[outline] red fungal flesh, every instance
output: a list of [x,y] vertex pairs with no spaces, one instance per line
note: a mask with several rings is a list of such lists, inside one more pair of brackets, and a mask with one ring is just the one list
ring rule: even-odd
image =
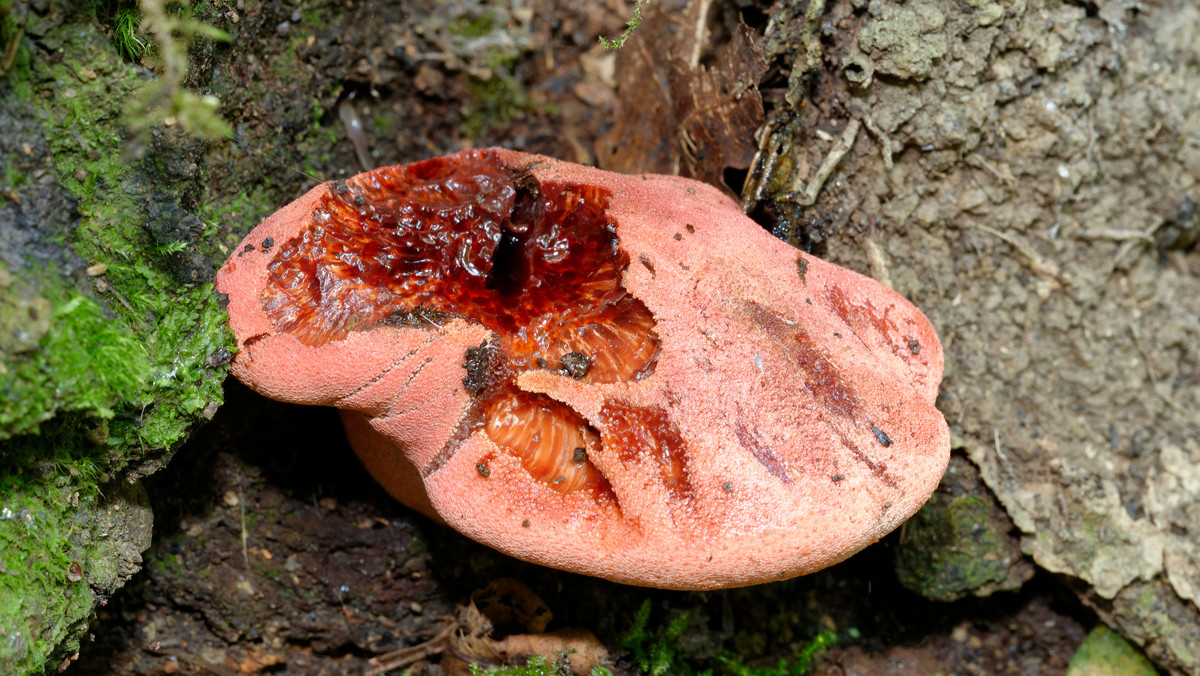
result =
[[818,343],[809,333],[775,313],[756,303],[750,302],[745,305],[745,313],[750,320],[772,338],[784,357],[797,373],[803,374],[805,384],[815,401],[837,418],[854,420],[863,404],[862,399]]
[[515,376],[533,369],[564,370],[563,356],[576,352],[586,356],[586,373],[566,375],[597,383],[635,380],[653,373],[660,347],[648,309],[624,290],[620,277],[628,262],[618,249],[614,226],[605,214],[609,195],[602,187],[540,183],[507,167],[489,152],[447,160],[443,158],[378,170],[337,183],[316,203],[311,226],[297,237],[281,244],[259,301],[276,328],[313,347],[393,320],[439,322],[449,315],[476,321],[497,334],[492,346],[502,355],[501,386],[486,388],[473,428],[482,424],[494,442],[516,455],[533,477],[561,493],[588,489],[601,500],[612,491],[589,461],[572,462],[578,448],[599,452],[599,437],[576,412],[546,397],[517,390]]
[[[861,304],[856,304],[851,301],[843,290],[837,287],[830,288],[829,298],[834,309],[850,326],[863,326],[869,324],[886,340],[898,330],[895,324],[888,316],[891,307],[881,313],[868,299]],[[900,354],[900,346],[889,340],[894,353]]]
[[745,423],[739,419],[735,424],[734,428],[735,434],[741,446],[747,450],[768,472],[785,483],[791,484],[792,480],[785,465],[763,441],[757,431],[747,427]]
[[615,449],[619,460],[627,466],[637,464],[644,465],[643,476],[657,476],[672,498],[679,501],[689,498],[693,492],[686,459],[686,447],[679,429],[670,419],[666,411],[658,406],[636,406],[620,400],[608,400],[599,413],[607,430],[602,442],[606,448]]

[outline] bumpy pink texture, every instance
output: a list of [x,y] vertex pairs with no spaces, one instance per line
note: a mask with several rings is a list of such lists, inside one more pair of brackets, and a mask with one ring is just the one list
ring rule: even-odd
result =
[[929,321],[907,300],[874,280],[800,252],[768,234],[719,191],[696,181],[666,176],[628,176],[506,150],[486,150],[515,172],[526,171],[542,185],[598,184],[612,193],[607,212],[629,261],[623,286],[653,314],[662,348],[653,375],[629,382],[588,383],[549,370],[517,375],[517,387],[564,402],[604,436],[606,400],[664,409],[682,439],[691,489],[684,500],[648,475],[652,460],[623,461],[612,451],[588,455],[610,484],[617,502],[596,501],[581,491],[562,494],[537,481],[478,428],[459,444],[448,445],[474,396],[464,388],[464,353],[492,336],[490,330],[462,318],[427,328],[377,326],[313,348],[275,328],[259,302],[274,252],[261,250],[264,239],[280,245],[312,225],[312,204],[332,186],[323,184],[262,222],[249,236],[217,276],[217,288],[229,296],[230,321],[239,343],[232,370],[240,380],[273,399],[341,407],[349,438],[371,473],[397,498],[485,544],[527,561],[631,584],[678,589],[716,589],[790,578],[832,565],[878,540],[912,515],[935,489],[948,461],[950,433],[934,403],[943,368],[942,348]]

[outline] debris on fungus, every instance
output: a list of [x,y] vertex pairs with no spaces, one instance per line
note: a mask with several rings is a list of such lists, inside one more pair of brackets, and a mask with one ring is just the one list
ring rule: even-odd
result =
[[765,233],[714,187],[678,177],[621,175],[513,151],[488,148],[379,170],[319,186],[267,219],[246,238],[246,244],[273,242],[269,251],[240,249],[217,274],[239,345],[231,370],[252,388],[279,400],[339,407],[351,443],[372,475],[396,498],[483,543],[528,561],[632,584],[689,590],[739,586],[803,575],[840,561],[885,535],[914,513],[935,489],[949,457],[949,429],[934,405],[943,365],[941,347],[929,321],[903,297],[871,279],[804,254]]

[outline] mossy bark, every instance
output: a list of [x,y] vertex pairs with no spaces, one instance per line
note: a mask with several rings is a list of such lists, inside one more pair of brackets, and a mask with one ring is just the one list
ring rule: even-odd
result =
[[127,98],[153,76],[123,60],[95,22],[71,3],[9,6],[0,40],[18,53],[0,86],[0,252],[0,486],[0,594],[0,671],[22,673],[56,665],[73,655],[94,603],[112,593],[136,570],[150,534],[149,510],[125,488],[164,463],[197,423],[219,406],[229,338],[223,311],[210,287],[211,262],[192,253],[202,233],[182,230],[202,193],[195,141],[165,128],[146,141],[155,152],[138,153],[121,122]]

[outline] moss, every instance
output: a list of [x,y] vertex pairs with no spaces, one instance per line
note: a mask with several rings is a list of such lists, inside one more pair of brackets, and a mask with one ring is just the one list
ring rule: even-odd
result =
[[[174,448],[208,403],[221,401],[220,381],[224,370],[209,368],[205,361],[223,347],[233,347],[223,316],[209,285],[181,286],[172,272],[170,258],[146,227],[148,183],[183,192],[189,188],[160,180],[161,171],[148,161],[131,162],[121,124],[124,99],[139,85],[136,70],[124,64],[91,25],[65,25],[59,28],[65,41],[63,53],[70,56],[57,63],[37,63],[35,68],[37,103],[60,182],[78,199],[81,220],[71,239],[75,251],[89,264],[105,264],[105,286],[111,290],[106,308],[120,321],[106,321],[106,338],[119,338],[124,348],[107,362],[95,364],[89,375],[98,382],[114,381],[128,403],[143,404],[142,392],[153,394],[153,403],[137,412],[142,425],[135,435],[119,441],[149,448]],[[146,359],[133,360],[135,338],[142,343]],[[76,71],[95,72],[96,77],[76,77]],[[47,95],[64,86],[63,97]],[[76,310],[98,324],[95,314]],[[110,414],[96,405],[95,411],[108,418]],[[88,301],[79,301],[82,307],[94,307]],[[153,196],[170,201],[171,194]]]
[[629,628],[622,640],[622,646],[631,653],[632,660],[644,673],[655,676],[802,676],[810,670],[813,660],[827,648],[837,642],[837,635],[830,631],[819,632],[789,659],[779,659],[773,666],[753,666],[745,664],[740,656],[726,651],[707,659],[697,659],[687,654],[681,647],[681,640],[697,617],[690,613],[677,613],[666,625],[654,630],[650,630],[651,601],[647,598],[633,617]]
[[632,653],[634,660],[642,670],[653,676],[660,676],[667,674],[681,673],[687,668],[679,663],[683,658],[678,649],[678,640],[695,618],[687,613],[678,614],[664,627],[657,631],[652,632],[648,628],[651,611],[651,603],[648,598],[633,617],[629,631],[622,640],[622,645]]
[[493,11],[481,11],[477,13],[465,13],[456,17],[449,22],[448,29],[454,35],[470,39],[475,39],[483,37],[495,30],[498,25]]
[[[247,181],[245,190],[226,196],[216,195],[198,206],[197,214],[205,226],[204,234],[197,243],[197,250],[211,260],[224,260],[237,247],[243,236],[266,217],[277,209],[281,200],[287,200],[278,186],[264,184],[265,177],[259,176],[257,184]],[[229,148],[214,152],[217,157],[227,156],[217,161],[229,161],[235,151]]]
[[[541,656],[533,656],[528,659],[525,665],[516,667],[503,667],[484,670],[476,665],[471,665],[470,672],[473,676],[570,676],[574,674],[568,664],[561,660],[555,664],[550,664],[546,658]],[[611,676],[611,671],[602,667],[593,667],[588,676]]]
[[88,0],[83,4],[86,11],[98,25],[107,27],[113,47],[125,60],[137,62],[152,49],[152,42],[149,36],[142,32],[141,26],[143,17],[137,0]]
[[472,102],[462,110],[464,120],[459,130],[466,138],[479,138],[493,125],[510,123],[525,114],[538,112],[538,108],[513,77],[502,70],[497,70],[490,78],[469,77],[467,88]]
[[533,48],[528,25],[515,18],[510,12],[494,6],[468,5],[463,12],[443,23],[436,20],[431,22],[430,31],[443,33],[451,51],[464,65],[469,103],[461,109],[463,120],[459,130],[465,137],[478,139],[493,125],[508,123],[525,114],[539,112],[539,107],[523,89],[515,74],[518,64]]
[[939,488],[920,511],[902,527],[895,558],[895,570],[902,585],[928,598],[949,601],[970,594],[985,596],[996,591],[1018,588],[1032,572],[1031,567],[1023,563],[1018,539],[1009,536],[1013,524],[994,502],[979,480],[977,473],[963,458],[953,456]]
[[[39,16],[31,12],[29,31],[40,47],[24,71],[12,71],[0,86],[0,113],[21,119],[21,130],[38,129],[59,194],[78,205],[46,217],[38,229],[40,251],[49,252],[38,264],[5,271],[0,290],[0,327],[21,326],[0,342],[0,537],[0,673],[26,673],[56,666],[76,649],[96,595],[110,595],[128,572],[142,536],[124,527],[119,536],[101,537],[88,531],[102,508],[111,516],[116,490],[101,491],[107,482],[159,466],[222,397],[223,351],[233,347],[224,312],[202,274],[195,282],[180,278],[181,256],[200,258],[195,239],[173,235],[170,229],[199,199],[198,176],[187,167],[191,141],[170,128],[160,129],[149,157],[123,131],[127,99],[148,81],[142,73],[124,61],[99,27],[86,16]],[[42,189],[46,181],[21,182],[19,172],[5,171],[4,181],[15,191]],[[73,580],[67,571],[73,561],[83,565],[88,582]],[[83,274],[82,267],[103,264],[107,271],[94,279]]]
[[598,40],[605,50],[609,51],[621,49],[629,38],[631,38],[640,25],[642,16],[643,0],[635,0],[635,3],[632,16],[626,23],[625,28],[621,34],[616,39],[610,39],[599,35]]
[[0,0],[0,77],[8,76],[20,80],[28,74],[29,62],[29,52],[23,42],[24,28],[14,12],[14,0]]
[[93,299],[46,284],[42,295],[38,295],[23,282],[14,280],[0,300],[0,327],[6,327],[5,336],[19,335],[16,328],[23,326],[32,331],[24,346],[14,339],[7,345],[0,344],[0,352],[5,358],[0,364],[0,392],[5,393],[0,403],[0,439],[37,430],[42,422],[61,412],[82,411],[103,419],[112,419],[117,408],[147,403],[150,368],[145,346],[124,325],[114,322]]
[[1092,630],[1072,658],[1067,671],[1067,676],[1098,676],[1115,675],[1130,676],[1154,676],[1158,672],[1145,656],[1118,634],[1105,626],[1101,625]]
[[[63,503],[71,494],[60,487],[39,486],[35,491],[0,490],[0,626],[0,664],[4,673],[29,673],[40,667],[45,659],[56,652],[65,652],[77,646],[77,637],[85,629],[92,606],[92,592],[83,580],[72,581],[70,572],[74,556],[62,510]],[[63,650],[63,642],[71,643]]]
[[936,494],[927,504],[905,527],[905,547],[897,553],[897,573],[905,586],[929,598],[950,598],[980,587],[989,582],[999,582],[1007,576],[1007,562],[991,553],[1000,546],[1000,536],[989,528],[989,509],[986,501],[974,496],[964,496],[954,499]]

